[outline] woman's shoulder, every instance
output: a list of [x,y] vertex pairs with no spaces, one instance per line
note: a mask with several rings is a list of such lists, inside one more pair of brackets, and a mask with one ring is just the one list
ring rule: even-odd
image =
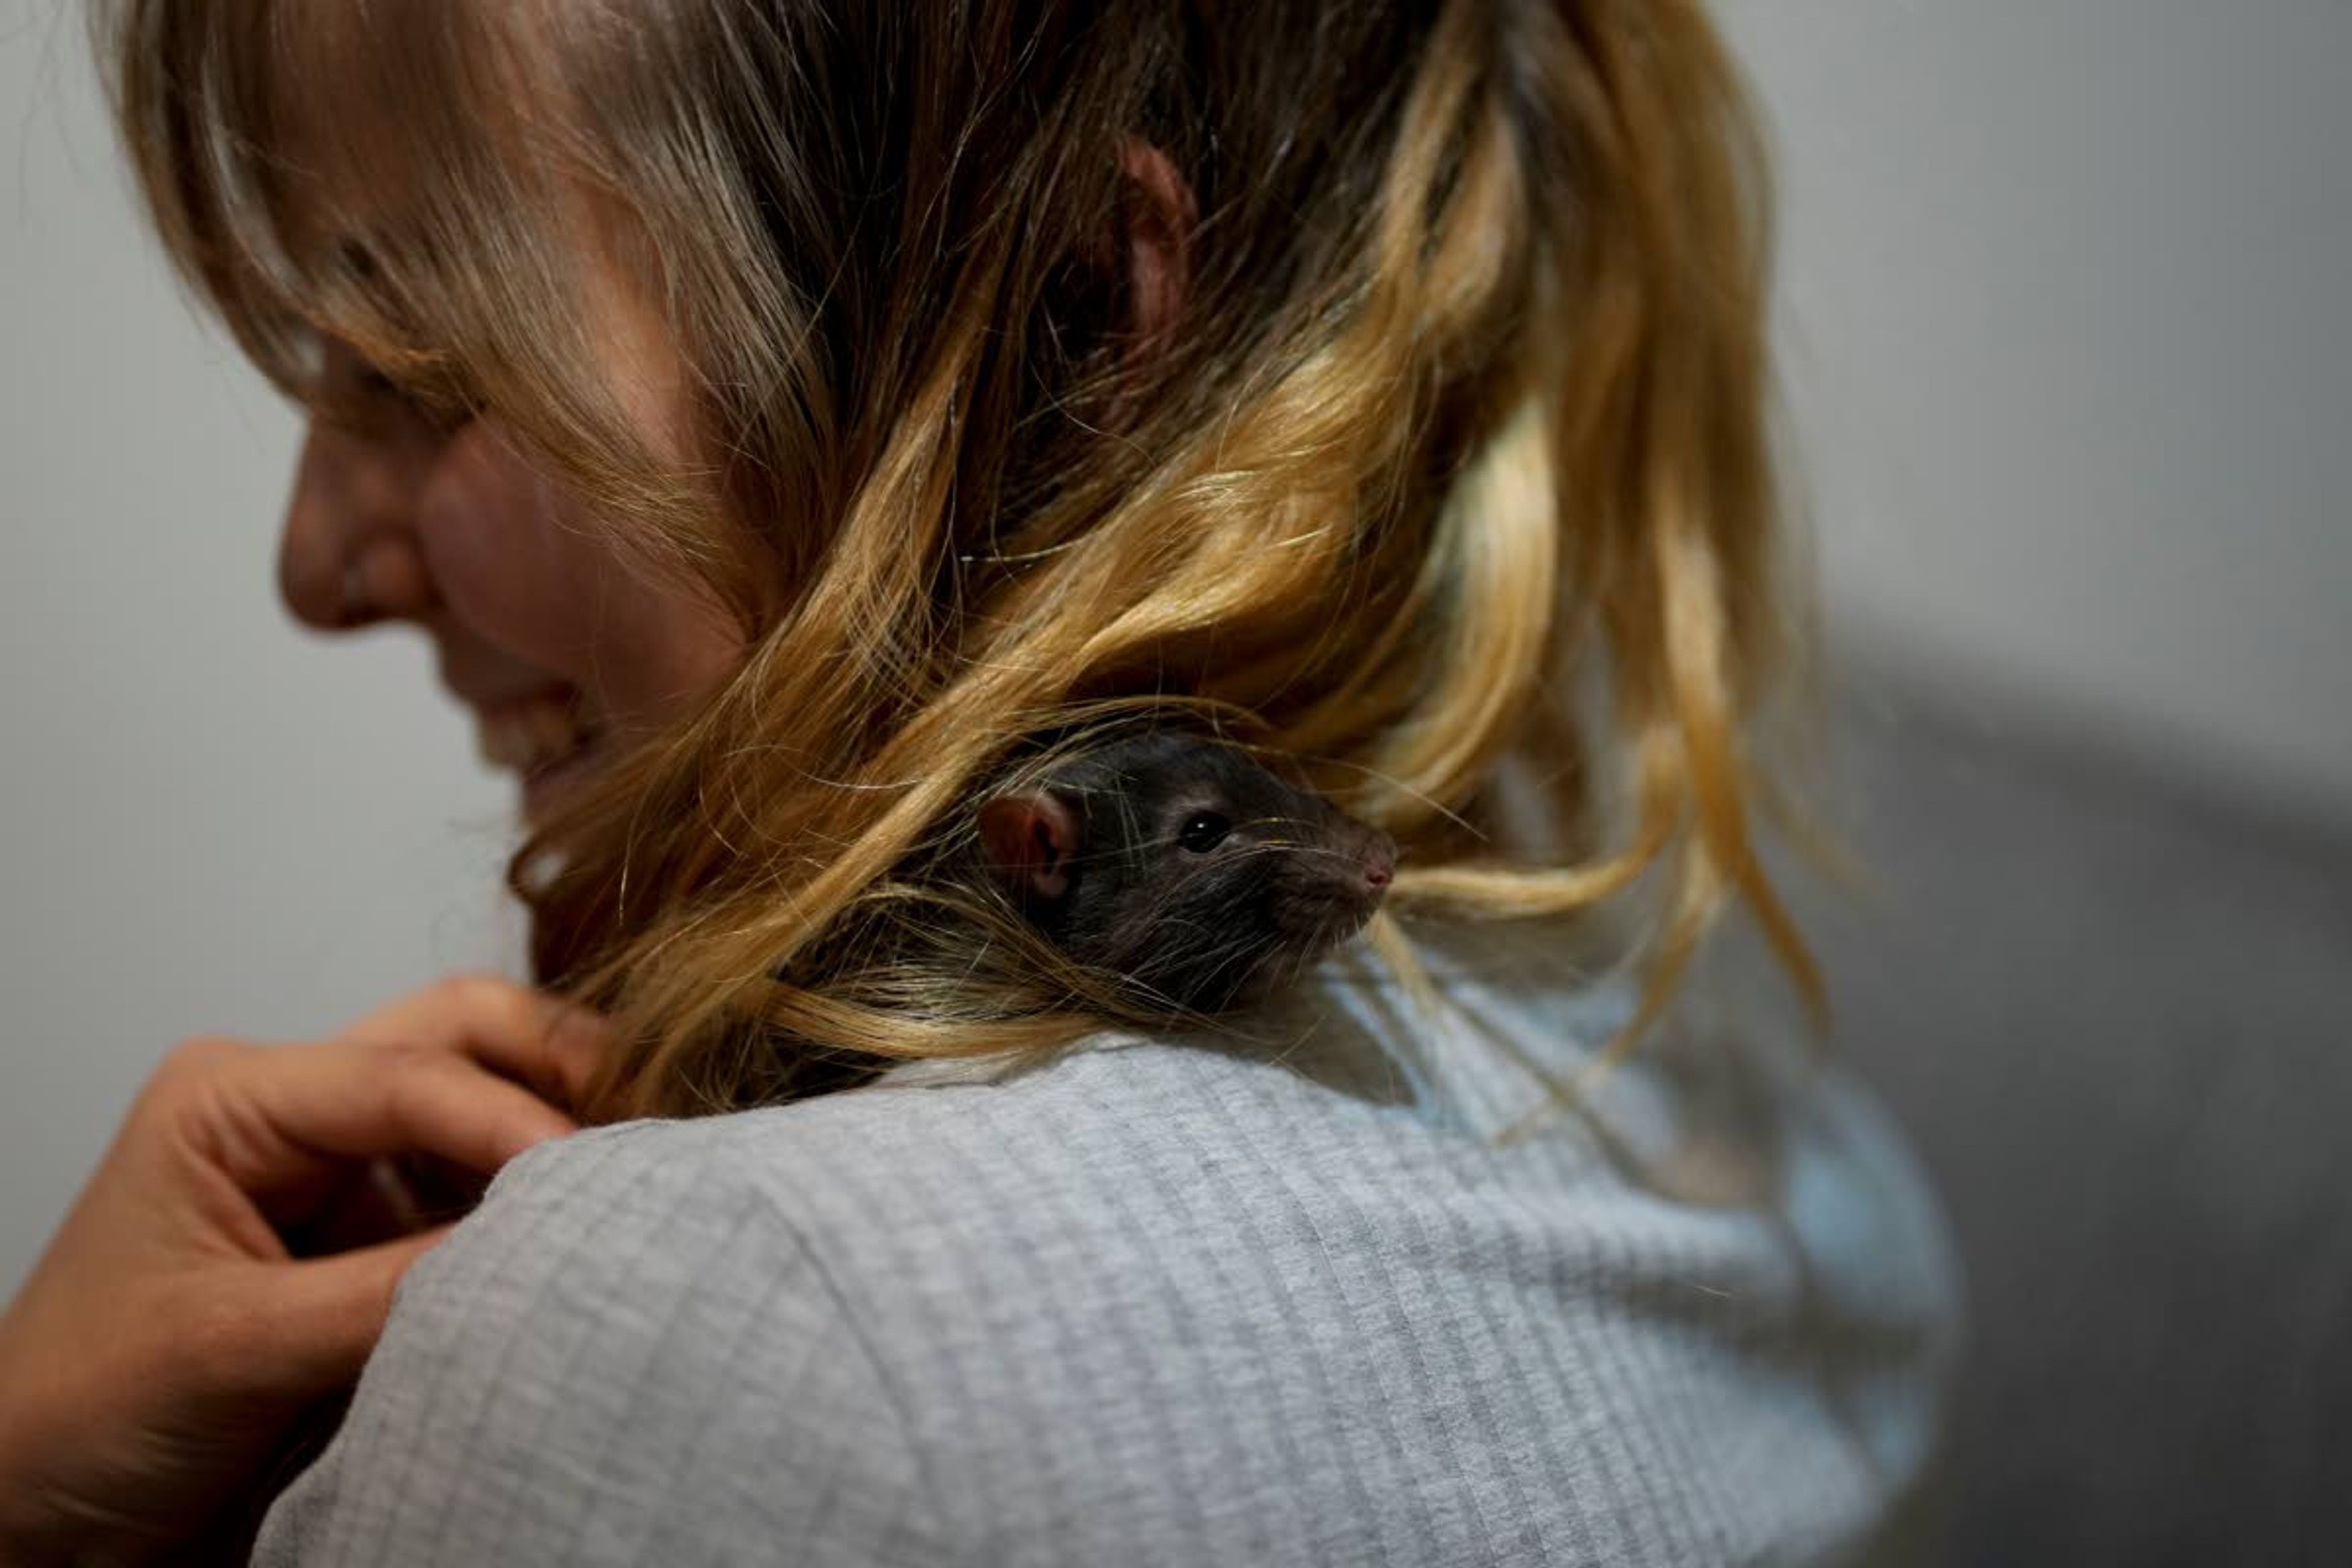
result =
[[258,1564],[583,1563],[769,1560],[789,1540],[796,1562],[853,1563],[942,1561],[902,1413],[854,1314],[833,1291],[823,1258],[763,1184],[728,1169],[728,1142],[683,1123],[604,1128],[540,1145],[508,1164],[479,1207],[408,1271],[341,1425],[321,1456],[276,1500],[253,1556]]
[[1948,1329],[1948,1289],[1897,1142],[1850,1089],[1669,1041],[1639,1056],[1577,1115],[1510,1144],[1492,1137],[1533,1093],[1524,1063],[1568,1073],[1600,1049],[1632,1005],[1623,985],[1495,934],[1430,956],[1438,1008],[1420,1012],[1371,964],[1350,959],[1248,1027],[1168,1039],[1108,1035],[1032,1067],[924,1064],[846,1094],[730,1117],[621,1124],[541,1146],[509,1166],[478,1212],[414,1270],[327,1478],[304,1477],[314,1503],[341,1487],[386,1485],[372,1445],[507,1522],[441,1557],[530,1562],[516,1543],[617,1507],[591,1494],[617,1479],[655,1519],[785,1518],[861,1560],[1460,1561],[1665,1552],[1707,1539],[1771,1558],[1800,1524],[1824,1543],[1862,1539],[1921,1468]]

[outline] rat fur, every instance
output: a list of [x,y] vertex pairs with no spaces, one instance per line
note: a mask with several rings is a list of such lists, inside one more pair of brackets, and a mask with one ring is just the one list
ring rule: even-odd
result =
[[1131,991],[1176,1011],[1218,1012],[1299,971],[1357,932],[1377,909],[1393,875],[1398,850],[1387,835],[1344,814],[1234,746],[1180,731],[1160,730],[1112,742],[1048,770],[1040,780],[986,800],[977,815],[983,863],[1037,927],[1076,962],[1117,977]]

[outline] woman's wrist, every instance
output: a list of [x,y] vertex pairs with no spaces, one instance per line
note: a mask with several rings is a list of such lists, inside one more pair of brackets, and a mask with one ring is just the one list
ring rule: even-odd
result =
[[104,1542],[88,1521],[78,1521],[72,1510],[63,1506],[38,1465],[8,1433],[0,1429],[0,1563],[29,1568],[33,1565],[131,1561],[121,1555],[108,1555]]
[[0,1317],[0,1562],[12,1565],[115,1563],[139,1560],[110,1549],[96,1521],[61,1495],[54,1473],[41,1456],[51,1446],[41,1439],[43,1402],[37,1390],[25,1387],[24,1369],[11,1365],[5,1342],[9,1320]]

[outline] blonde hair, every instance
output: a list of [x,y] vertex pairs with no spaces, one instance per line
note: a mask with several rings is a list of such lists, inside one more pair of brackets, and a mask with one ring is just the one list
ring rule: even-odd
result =
[[[869,938],[949,917],[904,877],[1029,736],[1138,709],[1184,708],[1299,760],[1318,788],[1404,846],[1393,900],[1505,918],[1589,909],[1643,885],[1656,893],[1641,1033],[1726,905],[1744,901],[1810,1000],[1820,982],[1754,851],[1758,808],[1785,809],[1754,749],[1757,719],[1803,662],[1810,613],[1785,563],[1767,416],[1768,179],[1751,106],[1713,27],[1691,0],[1497,0],[1326,5],[672,0],[576,7],[299,7],[261,0],[112,0],[99,20],[125,138],[166,245],[267,374],[327,416],[352,418],[313,373],[319,339],[332,333],[444,417],[494,407],[647,570],[700,584],[738,618],[750,652],[733,679],[583,794],[517,853],[509,879],[533,910],[539,977],[614,1012],[627,1044],[604,1085],[607,1113],[721,1110],[824,1088],[815,1064],[1055,1048],[1104,1024],[1099,994],[919,958]],[[695,462],[662,460],[580,339],[583,211],[654,292],[696,386]],[[1180,323],[1139,353],[1120,233],[1143,218],[1119,149],[1133,139],[1164,153],[1197,201]],[[417,203],[363,260],[299,241],[306,184],[326,172],[393,173]],[[1551,856],[1506,860],[1492,846],[1497,767],[1513,757],[1573,830]],[[394,136],[325,112],[352,101],[399,106]]]

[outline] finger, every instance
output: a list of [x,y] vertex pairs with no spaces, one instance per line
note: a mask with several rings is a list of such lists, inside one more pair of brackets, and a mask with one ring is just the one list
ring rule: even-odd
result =
[[271,1267],[255,1281],[268,1301],[269,1343],[253,1363],[282,1381],[281,1392],[309,1399],[353,1382],[382,1333],[399,1279],[417,1258],[446,1237],[453,1226],[445,1225],[425,1232],[331,1257]]
[[567,1104],[578,1103],[610,1032],[600,1016],[573,1003],[491,974],[465,974],[451,977],[394,1002],[356,1022],[339,1037],[373,1044],[404,1044],[459,1051],[531,1085],[545,1097]]
[[209,1142],[224,1172],[245,1192],[257,1193],[315,1181],[322,1168],[345,1160],[422,1152],[487,1175],[537,1142],[577,1131],[572,1120],[530,1090],[454,1053],[411,1047],[375,1047],[341,1042],[259,1048],[226,1065],[209,1111],[221,1124]]
[[456,1205],[428,1215],[411,1189],[399,1157],[381,1157],[373,1160],[335,1162],[331,1173],[316,1184],[306,1183],[254,1194],[257,1205],[278,1231],[291,1258],[309,1258],[350,1251],[423,1232],[444,1219],[455,1219],[472,1205]]
[[405,1194],[414,1221],[406,1228],[420,1231],[444,1220],[459,1217],[477,1207],[485,1194],[489,1178],[446,1161],[421,1154],[403,1157],[393,1163],[400,1187]]
[[466,974],[450,977],[377,1009],[341,1032],[338,1038],[378,1045],[409,1045],[457,1051],[531,1086],[548,1100],[571,1108],[580,1105],[611,1035],[604,1018],[588,1008],[496,975]]

